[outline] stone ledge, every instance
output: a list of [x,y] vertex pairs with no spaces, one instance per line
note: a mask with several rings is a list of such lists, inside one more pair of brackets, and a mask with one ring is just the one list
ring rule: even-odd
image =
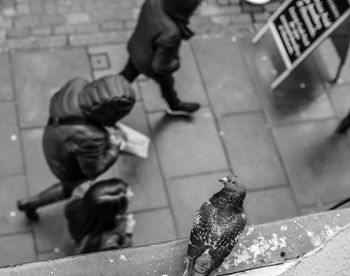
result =
[[[284,220],[255,226],[251,225],[246,228],[233,252],[214,275],[227,274],[283,263],[289,260],[294,260],[317,248],[334,235],[343,227],[350,222],[350,209],[342,209]],[[44,276],[48,275],[73,276],[80,275],[89,276],[102,275],[107,276],[126,275],[130,276],[137,275],[149,275],[178,276],[182,275],[185,267],[184,259],[187,247],[187,239],[174,241],[145,247],[133,248],[65,258],[49,261],[33,263],[4,268],[0,269],[0,276],[22,275],[29,276]]]

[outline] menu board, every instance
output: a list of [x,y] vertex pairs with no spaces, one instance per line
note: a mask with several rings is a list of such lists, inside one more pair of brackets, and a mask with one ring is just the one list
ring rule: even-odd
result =
[[328,35],[337,27],[340,20],[343,19],[345,13],[349,13],[350,5],[348,0],[295,0],[290,2],[281,10],[280,10],[271,23],[275,30],[275,34],[280,41],[279,45],[283,46],[286,57],[289,61],[290,65],[305,56],[307,50],[320,41],[323,35]]

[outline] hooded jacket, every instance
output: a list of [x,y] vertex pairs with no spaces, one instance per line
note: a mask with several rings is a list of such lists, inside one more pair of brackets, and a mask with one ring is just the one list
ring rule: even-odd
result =
[[[133,92],[122,76],[112,77],[103,78],[91,83],[81,78],[77,78],[70,81],[60,90],[54,94],[51,100],[49,113],[50,119],[44,130],[43,138],[42,142],[44,154],[48,165],[55,176],[61,181],[66,183],[77,181],[81,181],[95,178],[107,170],[117,159],[119,152],[119,147],[110,142],[109,134],[105,127],[111,125],[124,116],[130,111],[135,101]],[[68,123],[63,122],[67,119],[74,119]],[[123,88],[124,84],[128,89]]]
[[182,39],[188,39],[194,34],[187,26],[189,18],[200,3],[200,0],[146,0],[142,6],[137,25],[128,43],[128,51],[131,59],[138,71],[154,79],[170,74],[177,70],[180,66],[179,55],[179,50]]

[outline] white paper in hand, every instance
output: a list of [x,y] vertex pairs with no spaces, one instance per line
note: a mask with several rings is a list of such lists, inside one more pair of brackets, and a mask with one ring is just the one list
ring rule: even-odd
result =
[[142,158],[147,158],[148,156],[148,152],[150,141],[149,137],[124,124],[117,122],[116,126],[126,134],[127,140],[123,144],[120,149],[122,152],[126,152]]

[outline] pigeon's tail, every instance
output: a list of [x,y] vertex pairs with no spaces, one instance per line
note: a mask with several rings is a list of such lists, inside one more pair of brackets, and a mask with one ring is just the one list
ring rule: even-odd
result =
[[192,260],[188,258],[186,258],[186,269],[183,275],[184,276],[191,276],[191,271],[193,271],[193,260]]
[[203,276],[203,274],[199,274],[195,271],[193,265],[194,267],[194,263],[193,259],[191,259],[187,258],[186,261],[186,269],[183,275],[184,276]]
[[194,260],[192,259],[187,258],[186,261],[186,269],[183,275],[184,276],[207,276],[211,273],[203,273],[199,272],[194,269]]

